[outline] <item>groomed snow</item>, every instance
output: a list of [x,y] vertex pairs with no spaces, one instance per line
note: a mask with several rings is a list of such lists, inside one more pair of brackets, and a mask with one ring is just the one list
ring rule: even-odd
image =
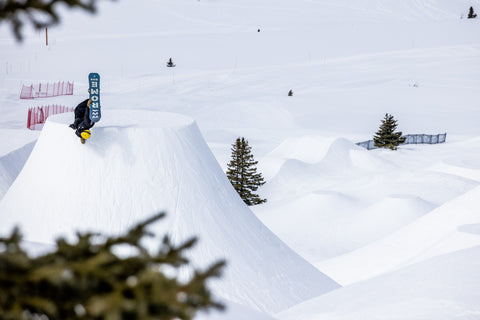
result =
[[331,293],[306,302],[277,315],[278,320],[334,320],[339,319],[348,320],[373,319],[371,320],[394,319],[401,320],[405,319],[414,320],[437,319],[441,320],[460,319],[479,319],[480,313],[478,282],[472,280],[472,276],[480,266],[480,246],[475,247],[436,257],[397,271],[365,281],[344,287]]
[[[353,251],[381,239],[406,226],[448,201],[454,199],[479,185],[479,181],[472,175],[464,174],[465,169],[452,164],[449,170],[443,170],[435,156],[446,145],[405,146],[394,154],[390,151],[378,150],[368,151],[343,138],[339,138],[330,142],[325,152],[322,148],[315,149],[324,155],[320,161],[308,163],[297,159],[287,159],[262,190],[270,202],[253,208],[258,217],[293,248],[308,260],[320,266],[326,260]],[[353,276],[359,269],[351,270],[351,265],[356,265],[356,261],[351,261],[338,267],[333,261],[328,271],[333,275],[344,273]],[[294,211],[296,228],[292,231],[290,219]],[[292,149],[298,158],[303,159],[311,155],[299,153]],[[452,144],[450,153],[457,148],[463,152],[463,143],[459,147]],[[368,265],[367,270],[375,275],[376,269]],[[315,140],[310,138],[299,138],[298,141]],[[345,279],[337,278],[342,284]],[[396,162],[400,157],[406,160]],[[357,263],[367,263],[368,259]]]
[[[478,202],[480,198],[480,186],[444,204],[396,232],[391,234],[372,244],[347,254],[317,264],[318,267],[343,285],[354,283],[381,274],[442,254],[475,246],[480,244],[480,238],[476,232],[463,232],[465,228],[480,223],[480,212],[478,206]],[[354,269],[346,266],[356,265]]]
[[260,222],[237,195],[206,144],[194,120],[183,115],[155,111],[105,110],[102,115],[105,119],[92,128],[93,136],[83,146],[68,125],[74,120],[71,113],[49,117],[26,164],[0,204],[0,233],[7,234],[15,225],[19,225],[27,241],[50,243],[60,235],[68,236],[69,230],[90,231],[101,231],[108,234],[118,234],[133,224],[159,211],[165,211],[168,215],[167,221],[154,226],[151,230],[160,235],[168,232],[176,242],[184,241],[193,236],[198,236],[201,240],[192,253],[193,263],[203,266],[225,258],[229,265],[225,277],[214,285],[217,294],[233,302],[242,303],[266,312],[277,312],[304,300],[340,287],[296,254]]

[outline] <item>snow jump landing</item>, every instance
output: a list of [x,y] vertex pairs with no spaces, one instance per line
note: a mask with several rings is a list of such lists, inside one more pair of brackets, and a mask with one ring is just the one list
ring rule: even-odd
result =
[[101,121],[92,128],[92,136],[85,145],[78,143],[78,138],[68,126],[74,118],[70,113],[49,117],[25,166],[0,203],[0,235],[7,235],[16,224],[20,226],[26,240],[50,244],[58,235],[71,235],[76,231],[100,231],[111,235],[125,231],[127,227],[160,211],[168,213],[166,220],[152,226],[151,230],[161,237],[167,231],[176,242],[195,236],[199,236],[199,244],[191,251],[193,263],[200,266],[225,258],[228,264],[224,277],[212,286],[216,294],[237,303],[246,305],[271,313],[280,311],[305,300],[323,294],[340,286],[313,267],[289,248],[262,224],[237,195],[203,138],[194,120],[182,115],[149,111],[105,110]]

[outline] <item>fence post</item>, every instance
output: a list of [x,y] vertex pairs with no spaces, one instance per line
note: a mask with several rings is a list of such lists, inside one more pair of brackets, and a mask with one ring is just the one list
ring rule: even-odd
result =
[[38,106],[35,110],[34,108],[34,122],[33,127],[36,128],[36,125],[39,121],[39,113]]
[[30,126],[31,122],[31,109],[30,107],[28,111],[27,124],[27,128],[30,129],[31,125]]

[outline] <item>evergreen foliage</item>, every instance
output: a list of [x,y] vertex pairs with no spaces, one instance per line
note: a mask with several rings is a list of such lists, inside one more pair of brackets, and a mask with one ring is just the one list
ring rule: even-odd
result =
[[470,7],[469,10],[468,18],[470,19],[475,18],[478,16],[476,15],[478,14],[474,13],[474,11],[473,7]]
[[258,187],[266,183],[265,182],[260,172],[258,174],[256,166],[258,162],[254,160],[254,157],[251,152],[251,148],[248,144],[248,141],[239,137],[233,145],[232,143],[232,149],[231,160],[227,167],[227,176],[233,186],[244,202],[249,206],[263,203],[267,201],[266,199],[261,199],[258,195],[254,193],[258,188]]
[[[165,235],[159,249],[155,254],[151,254],[141,243],[145,236],[154,236],[145,229],[150,224],[162,218],[164,214],[160,213],[128,230],[125,234],[117,237],[108,237],[91,233],[77,233],[77,243],[69,243],[63,238],[57,239],[55,251],[36,257],[31,257],[21,247],[21,234],[16,228],[9,237],[0,238],[0,319],[6,320],[33,319],[65,320],[82,319],[107,320],[192,319],[198,310],[223,309],[223,305],[213,300],[210,292],[206,285],[208,279],[219,276],[225,262],[220,261],[203,271],[194,269],[183,253],[197,242],[195,237],[178,246],[173,245]],[[179,267],[190,267],[194,273],[189,280],[180,281],[177,277]],[[114,253],[114,249],[127,246],[131,248],[132,255],[125,257],[121,257]],[[170,270],[170,276],[166,275],[164,270]]]
[[177,66],[173,63],[172,58],[169,58],[169,60],[166,65],[168,66],[166,67],[173,67]]
[[289,89],[288,96],[293,96],[293,92],[294,91],[290,90]]
[[29,22],[37,29],[42,29],[59,23],[60,17],[57,11],[59,2],[71,9],[75,9],[79,8],[90,13],[96,13],[96,0],[45,0],[41,1],[37,0],[6,0],[4,1],[0,1],[0,24],[5,21],[10,22],[14,35],[19,42],[23,39],[22,33],[22,29],[24,22]]
[[375,146],[381,148],[388,148],[392,150],[397,150],[398,145],[404,143],[406,139],[405,137],[402,137],[402,132],[395,132],[397,126],[397,122],[392,115],[390,115],[387,113],[382,121],[382,123],[379,129],[376,133],[373,138]]

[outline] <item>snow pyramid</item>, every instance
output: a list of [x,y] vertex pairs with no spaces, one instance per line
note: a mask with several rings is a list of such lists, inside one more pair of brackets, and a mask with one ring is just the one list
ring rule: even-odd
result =
[[194,120],[182,115],[149,111],[105,110],[101,121],[92,130],[92,138],[83,146],[68,126],[73,120],[71,114],[56,115],[49,118],[26,164],[0,204],[0,235],[7,235],[16,224],[20,226],[26,240],[50,244],[58,235],[72,235],[74,231],[99,231],[111,234],[122,232],[133,224],[160,211],[167,212],[167,219],[152,226],[151,230],[160,235],[167,232],[178,242],[197,235],[200,240],[191,253],[194,264],[202,267],[224,257],[228,264],[223,278],[212,285],[214,292],[225,299],[271,313],[280,311],[309,298],[316,297],[340,286],[301,258],[261,223],[237,195],[204,140]]

